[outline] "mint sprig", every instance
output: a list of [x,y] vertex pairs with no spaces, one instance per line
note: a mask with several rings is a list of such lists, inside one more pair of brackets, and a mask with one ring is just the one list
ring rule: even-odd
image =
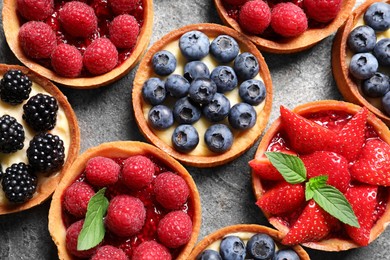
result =
[[301,159],[296,156],[291,155],[278,152],[266,152],[265,154],[272,164],[281,174],[286,181],[292,184],[295,184],[303,182],[306,180],[306,169]]
[[77,246],[77,250],[87,250],[94,247],[100,243],[103,239],[105,234],[105,229],[104,225],[103,218],[106,213],[109,204],[108,200],[104,195],[106,188],[102,188],[91,198],[88,204],[87,211],[83,226],[81,231],[78,237]]

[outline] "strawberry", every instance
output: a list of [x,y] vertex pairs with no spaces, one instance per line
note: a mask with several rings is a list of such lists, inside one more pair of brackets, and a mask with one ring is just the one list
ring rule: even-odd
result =
[[279,173],[277,169],[272,165],[268,158],[257,158],[259,159],[254,159],[249,162],[250,167],[252,168],[253,172],[259,176],[263,179],[276,181],[280,180],[284,180],[283,176]]
[[369,139],[365,144],[361,151],[360,156],[356,162],[350,167],[350,171],[352,178],[357,180],[368,184],[386,186],[390,186],[390,145],[379,139]]
[[303,184],[292,184],[285,182],[281,182],[273,188],[267,191],[256,203],[261,209],[271,214],[277,215],[293,211],[295,210],[303,204],[305,200],[305,193]]
[[373,215],[377,204],[377,196],[378,186],[364,185],[351,186],[348,190],[345,195],[347,199],[350,203],[354,212],[359,222],[360,228],[353,227],[348,225],[344,225],[347,233],[353,241],[362,246],[366,246],[369,242],[371,229],[374,223]]
[[348,170],[348,161],[344,157],[333,152],[322,151],[318,151],[308,155],[300,156],[305,166],[307,173],[307,178],[311,179],[310,178],[322,175],[328,175],[328,179],[327,184],[334,186],[336,188],[344,194],[347,190],[350,182],[351,176]]

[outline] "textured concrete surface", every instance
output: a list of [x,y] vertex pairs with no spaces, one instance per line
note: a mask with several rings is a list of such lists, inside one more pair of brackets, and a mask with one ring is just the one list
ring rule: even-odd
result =
[[[247,162],[253,158],[258,143],[239,158],[229,164],[211,169],[188,168],[199,188],[203,210],[200,239],[209,233],[227,225],[242,223],[254,223],[268,225],[267,221],[254,203],[250,180],[249,169]],[[101,89],[83,91],[61,88],[71,103],[78,117],[81,130],[81,151],[104,142],[119,140],[144,140],[137,128],[131,106],[131,94],[132,82],[136,68],[119,81]],[[337,89],[331,72],[330,55],[333,37],[331,36],[309,50],[297,54],[285,55],[264,54],[272,75],[274,88],[273,109],[270,122],[279,116],[278,108],[282,104],[290,108],[306,102],[325,99],[342,99]],[[56,249],[47,230],[47,215],[50,201],[28,211],[0,217],[0,259],[56,259]],[[212,1],[200,0],[154,0],[155,16],[152,43],[170,31],[188,24],[207,22],[221,23]],[[386,230],[382,236],[367,247],[340,253],[331,253],[308,250],[312,259],[356,260],[371,259],[390,259],[390,230]],[[19,64],[7,46],[2,29],[0,27],[0,63]],[[358,0],[358,4],[364,0]]]

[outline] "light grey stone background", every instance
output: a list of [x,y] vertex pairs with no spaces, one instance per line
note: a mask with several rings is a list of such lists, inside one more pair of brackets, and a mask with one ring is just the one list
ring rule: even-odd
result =
[[[247,162],[253,158],[258,142],[248,152],[229,164],[211,169],[188,168],[199,189],[203,209],[200,239],[211,232],[228,225],[243,223],[269,224],[255,204],[255,200],[252,193],[249,169]],[[131,103],[132,83],[136,68],[120,80],[108,86],[99,89],[83,91],[61,88],[71,103],[78,117],[81,133],[81,151],[104,142],[119,140],[144,140],[135,123]],[[305,52],[288,55],[279,55],[263,53],[272,75],[274,92],[273,109],[270,120],[272,123],[279,115],[279,106],[282,104],[290,108],[306,102],[327,99],[342,99],[332,75],[330,60],[333,35]],[[47,227],[47,217],[50,200],[42,205],[24,212],[0,217],[0,259],[57,259],[56,248],[51,240]],[[153,33],[151,44],[172,30],[188,24],[207,22],[221,23],[212,0],[154,0],[155,13]],[[371,259],[390,259],[390,230],[387,230],[375,241],[367,247],[339,253],[333,253],[308,250],[312,259],[356,260]],[[19,64],[6,43],[2,27],[0,27],[0,63]],[[357,5],[364,1],[358,0]]]

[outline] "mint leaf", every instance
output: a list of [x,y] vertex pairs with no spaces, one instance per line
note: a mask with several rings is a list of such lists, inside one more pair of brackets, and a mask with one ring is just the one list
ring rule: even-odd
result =
[[78,237],[77,246],[77,250],[87,250],[99,244],[103,240],[105,233],[103,218],[106,213],[109,204],[108,200],[104,195],[106,188],[102,188],[91,198],[88,204],[87,211],[83,226],[81,231]]
[[324,186],[325,186],[328,179],[328,176],[324,175],[320,175],[322,176],[318,176],[310,178],[308,182],[306,182],[305,195],[305,197],[307,201],[313,198],[314,194],[314,190],[315,190]]
[[288,183],[295,184],[304,182],[306,179],[306,170],[302,161],[299,157],[292,155],[286,154],[279,152],[266,152],[265,154],[275,168],[280,172],[283,177]]
[[311,182],[306,182],[305,189],[305,197],[306,201],[307,201],[313,198],[314,194],[314,190],[311,188],[310,183]]

